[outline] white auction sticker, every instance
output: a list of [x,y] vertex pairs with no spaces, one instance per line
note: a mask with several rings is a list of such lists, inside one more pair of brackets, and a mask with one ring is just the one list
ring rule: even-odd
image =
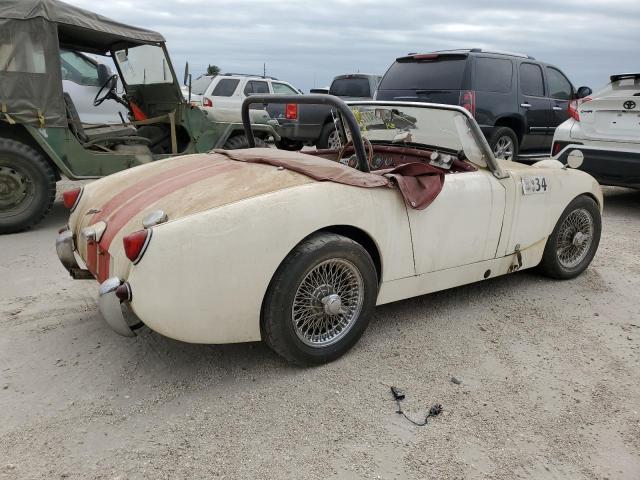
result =
[[522,178],[522,186],[524,195],[535,194],[540,194],[548,192],[548,185],[545,176],[526,176]]

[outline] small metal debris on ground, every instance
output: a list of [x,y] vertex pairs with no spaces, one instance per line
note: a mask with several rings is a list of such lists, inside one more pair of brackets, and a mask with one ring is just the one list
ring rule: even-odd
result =
[[391,386],[390,389],[398,408],[396,412],[401,415],[410,422],[417,426],[424,426],[428,424],[428,418],[438,416],[442,412],[443,408],[441,404],[435,404],[431,406],[423,422],[419,422],[412,419],[407,416],[402,409],[400,402],[405,399],[405,394],[399,389],[397,387]]
[[451,382],[457,385],[463,384],[462,383],[462,381],[453,376],[452,375],[451,380],[450,378]]

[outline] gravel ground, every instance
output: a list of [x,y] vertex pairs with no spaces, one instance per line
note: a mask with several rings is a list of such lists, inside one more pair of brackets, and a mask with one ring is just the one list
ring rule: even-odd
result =
[[[119,337],[107,327],[96,310],[97,285],[92,281],[72,281],[56,260],[54,235],[66,216],[59,199],[48,219],[33,232],[0,237],[0,479],[103,479],[178,478],[325,479],[329,478],[438,479],[636,479],[640,478],[640,240],[640,192],[607,188],[602,244],[590,270],[573,281],[557,282],[526,272],[380,307],[364,337],[350,353],[330,365],[305,370],[290,366],[261,344],[207,346],[178,343],[146,330],[132,340]],[[415,427],[397,415],[388,389],[392,384],[406,391],[405,410],[415,418],[423,417],[431,404],[441,403],[445,410],[425,427]]]

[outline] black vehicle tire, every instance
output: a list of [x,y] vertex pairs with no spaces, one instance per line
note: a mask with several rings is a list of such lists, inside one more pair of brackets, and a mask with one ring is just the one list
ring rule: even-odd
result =
[[325,124],[322,129],[319,137],[317,143],[317,147],[320,149],[333,149],[338,150],[340,147],[340,139],[339,134],[333,122],[332,121]]
[[20,142],[8,139],[0,139],[0,234],[15,233],[29,229],[40,221],[52,207],[56,192],[56,180],[55,171],[42,155],[32,148]]
[[[374,311],[378,289],[378,278],[375,266],[369,254],[360,244],[346,237],[331,233],[317,233],[301,242],[282,262],[271,281],[263,303],[261,323],[262,338],[269,347],[287,360],[300,365],[311,365],[329,362],[341,356],[353,346],[365,330]],[[305,319],[309,321],[313,318],[317,319],[315,324],[303,323]]]
[[581,274],[590,264],[598,248],[601,232],[601,214],[596,202],[591,198],[585,195],[581,195],[573,200],[562,213],[552,233],[547,240],[542,260],[538,268],[544,275],[557,279],[571,279]]
[[297,141],[285,138],[283,138],[279,141],[275,142],[276,147],[283,150],[290,151],[298,151],[302,149],[304,145],[302,142]]
[[[244,149],[250,148],[249,147],[247,136],[243,134],[229,138],[223,146],[222,148],[227,150]],[[268,146],[265,141],[257,137],[254,137],[255,143],[256,148],[267,148]]]
[[516,160],[519,150],[519,146],[518,139],[514,131],[508,127],[498,127],[491,136],[488,143],[496,158],[506,160]]

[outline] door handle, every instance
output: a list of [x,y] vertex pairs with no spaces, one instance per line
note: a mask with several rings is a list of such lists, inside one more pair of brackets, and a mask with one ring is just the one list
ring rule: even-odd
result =
[[563,110],[563,108],[559,106],[553,106],[553,110],[555,111],[559,111]]
[[523,108],[531,108],[531,104],[527,103],[523,103],[519,105]]

